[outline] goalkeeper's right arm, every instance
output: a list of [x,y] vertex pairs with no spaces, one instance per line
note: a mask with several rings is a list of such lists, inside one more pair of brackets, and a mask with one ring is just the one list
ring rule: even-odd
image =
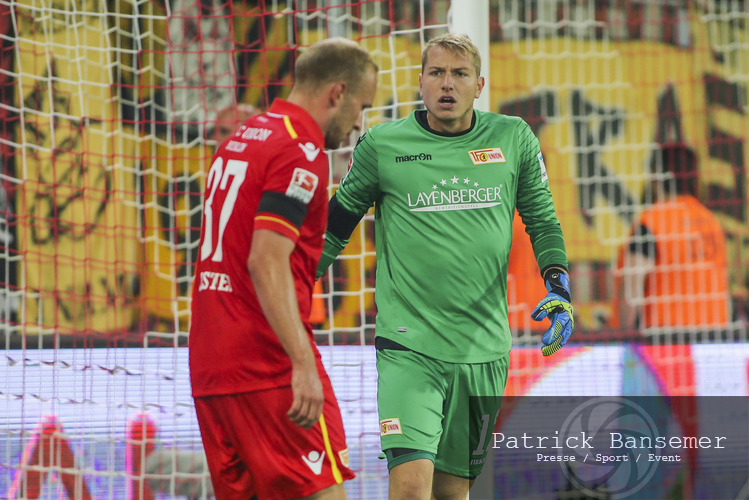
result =
[[323,252],[317,268],[317,278],[321,277],[347,244],[352,233],[361,220],[378,197],[379,190],[378,157],[374,135],[371,130],[359,138],[353,152],[349,171],[341,181],[340,188],[329,201],[328,222]]
[[328,223],[325,242],[322,254],[318,265],[316,274],[318,279],[324,274],[327,269],[333,262],[348,243],[351,235],[363,216],[349,211],[340,205],[335,194],[329,202]]

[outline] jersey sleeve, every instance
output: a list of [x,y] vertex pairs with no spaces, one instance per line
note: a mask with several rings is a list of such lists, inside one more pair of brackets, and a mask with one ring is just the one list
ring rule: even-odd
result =
[[517,199],[516,206],[529,234],[539,267],[542,271],[550,266],[562,266],[567,269],[568,264],[565,243],[560,224],[557,218],[549,185],[548,175],[538,139],[525,121],[520,120],[518,126],[518,140],[517,144],[520,160]]
[[321,277],[349,242],[348,238],[358,222],[375,202],[379,194],[379,177],[377,153],[374,136],[371,131],[364,134],[358,141],[353,153],[352,160],[348,173],[341,181],[339,188],[330,203],[328,225],[324,247],[317,268],[317,278]]
[[346,176],[342,179],[336,195],[338,201],[344,209],[354,214],[362,216],[373,206],[379,195],[378,153],[376,147],[375,132],[371,129],[359,139],[353,153],[351,166]]
[[310,203],[321,190],[327,190],[327,156],[310,141],[300,138],[280,150],[278,155],[270,162],[262,184],[262,194],[254,222],[254,228],[272,230],[296,241],[299,236],[301,226],[306,216]]

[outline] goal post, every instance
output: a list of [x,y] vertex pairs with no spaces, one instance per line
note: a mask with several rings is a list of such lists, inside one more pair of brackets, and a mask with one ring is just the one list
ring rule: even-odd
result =
[[[490,61],[490,23],[477,21],[490,18],[489,0],[468,0],[464,2],[452,2],[448,14],[448,27],[450,32],[467,34],[477,47],[482,58],[482,70],[488,81]],[[491,99],[491,82],[487,81],[485,86],[479,98],[475,102],[475,108],[484,111],[491,111],[490,107]]]

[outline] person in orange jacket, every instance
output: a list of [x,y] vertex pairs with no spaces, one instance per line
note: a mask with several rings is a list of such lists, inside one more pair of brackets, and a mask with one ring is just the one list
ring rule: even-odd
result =
[[652,202],[652,206],[641,213],[635,224],[629,243],[621,249],[615,275],[617,285],[611,325],[625,330],[639,329],[646,334],[677,332],[722,328],[730,321],[730,297],[727,273],[727,257],[725,235],[715,215],[698,200],[697,180],[698,164],[694,151],[681,144],[665,145],[655,157],[651,165],[653,180],[646,190],[644,199]]
[[509,255],[507,284],[508,318],[510,328],[514,336],[521,336],[529,332],[542,333],[546,331],[547,327],[546,323],[531,320],[531,313],[536,306],[538,297],[545,295],[546,291],[543,281],[538,279],[541,274],[535,256],[529,235],[525,232],[525,226],[516,211],[513,223],[513,231],[512,244]]

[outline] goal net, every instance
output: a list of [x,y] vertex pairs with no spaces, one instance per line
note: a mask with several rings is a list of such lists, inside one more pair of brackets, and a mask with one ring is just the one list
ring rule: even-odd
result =
[[[365,114],[365,127],[404,117],[421,106],[418,85],[422,46],[433,35],[456,29],[488,42],[483,59],[486,110],[522,116],[539,137],[569,255],[577,328],[570,344],[549,360],[540,355],[541,330],[528,316],[545,292],[522,224],[514,228],[507,292],[513,341],[507,396],[621,395],[742,396],[749,394],[746,318],[749,311],[749,210],[747,206],[747,82],[749,78],[749,30],[743,2],[525,0],[453,3],[446,0],[276,1],[238,0],[0,0],[0,145],[0,345],[0,498],[208,498],[211,492],[190,392],[187,359],[190,294],[200,233],[202,193],[218,127],[236,127],[236,115],[228,111],[241,104],[263,109],[290,90],[296,50],[329,36],[355,39],[372,53],[381,70],[375,106]],[[387,467],[380,455],[374,359],[375,281],[374,223],[369,213],[315,292],[314,332],[342,410],[356,480],[346,483],[349,498],[387,498]],[[706,212],[697,228],[679,210],[659,211],[657,188],[672,194],[683,177],[694,179],[694,198]],[[697,165],[686,175],[668,168],[658,152],[676,144],[693,152]],[[330,151],[331,195],[346,172],[352,146]],[[456,26],[456,8],[474,14],[469,23]]]

